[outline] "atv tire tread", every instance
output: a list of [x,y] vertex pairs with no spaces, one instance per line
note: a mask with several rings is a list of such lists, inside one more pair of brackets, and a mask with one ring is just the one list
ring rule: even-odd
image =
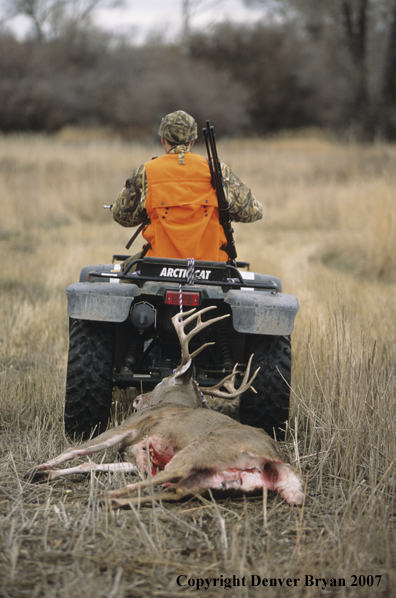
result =
[[245,358],[248,359],[253,352],[254,356],[252,362],[251,371],[255,371],[260,366],[259,372],[253,383],[257,395],[251,390],[246,391],[241,397],[239,414],[241,423],[264,429],[269,434],[279,440],[284,440],[285,423],[288,419],[289,412],[291,373],[291,345],[290,336],[265,336],[247,335],[245,345]]
[[93,430],[94,437],[105,430],[109,419],[112,400],[112,391],[113,387],[112,372],[114,341],[114,330],[113,325],[105,322],[71,319],[70,324],[70,335],[64,417],[66,434],[88,438]]

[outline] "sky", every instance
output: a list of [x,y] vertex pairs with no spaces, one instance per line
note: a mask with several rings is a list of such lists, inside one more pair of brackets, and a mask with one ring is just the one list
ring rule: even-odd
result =
[[[182,0],[124,0],[124,8],[100,9],[95,13],[94,23],[104,29],[128,36],[133,36],[134,43],[141,43],[150,34],[160,34],[168,40],[172,40],[179,36],[182,28]],[[196,6],[196,12],[191,15],[191,29],[207,27],[225,20],[236,22],[255,22],[262,16],[263,12],[260,8],[246,8],[242,0],[190,0],[192,6]],[[8,24],[18,37],[23,38],[29,26],[29,21],[25,18],[19,17]]]

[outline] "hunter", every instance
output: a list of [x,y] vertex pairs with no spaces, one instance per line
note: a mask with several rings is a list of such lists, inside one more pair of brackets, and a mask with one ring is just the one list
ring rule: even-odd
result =
[[[203,156],[190,152],[197,137],[197,124],[193,117],[180,110],[169,114],[163,118],[158,131],[166,154],[139,166],[127,181],[112,208],[113,217],[121,226],[130,227],[145,224],[142,234],[147,243],[140,255],[169,258],[205,260],[226,262],[228,257],[225,252],[226,240],[223,228],[220,223],[217,195],[211,184],[211,175],[208,162]],[[221,163],[221,169],[225,196],[228,203],[231,220],[237,222],[253,222],[262,218],[262,205],[226,164]]]

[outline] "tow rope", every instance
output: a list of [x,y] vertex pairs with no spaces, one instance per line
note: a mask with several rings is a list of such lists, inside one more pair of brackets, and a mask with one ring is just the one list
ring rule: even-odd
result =
[[[187,285],[193,286],[194,284],[195,262],[195,258],[187,258]],[[179,284],[179,301],[180,313],[183,313],[183,311],[182,284]],[[203,403],[207,403],[206,397],[200,389],[198,382],[194,380]]]
[[[194,285],[195,262],[195,258],[187,258],[187,284],[191,286]],[[182,286],[183,285],[179,284],[179,301],[180,313],[184,312],[183,311],[182,290]]]

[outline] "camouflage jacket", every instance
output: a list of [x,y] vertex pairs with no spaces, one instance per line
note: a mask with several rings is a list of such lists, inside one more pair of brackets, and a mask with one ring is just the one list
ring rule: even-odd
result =
[[[123,226],[128,227],[136,226],[144,222],[147,218],[147,214],[145,204],[148,187],[145,166],[143,164],[133,171],[132,175],[126,182],[124,187],[118,196],[116,201],[112,208],[112,213],[115,220]],[[236,222],[253,222],[262,218],[262,205],[252,194],[250,188],[243,184],[240,180],[226,164],[221,163],[221,166],[225,195],[229,205],[231,219]],[[182,144],[171,149],[169,153],[174,153],[183,154],[191,150]]]

